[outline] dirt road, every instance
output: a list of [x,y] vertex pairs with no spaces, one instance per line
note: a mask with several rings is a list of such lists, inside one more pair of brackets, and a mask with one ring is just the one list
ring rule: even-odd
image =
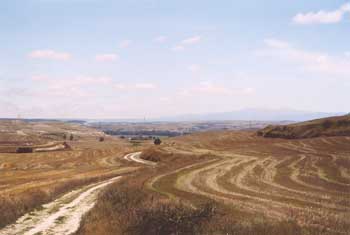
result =
[[134,152],[136,153],[131,153],[126,155],[124,158],[125,159],[129,161],[133,161],[139,163],[151,166],[155,166],[156,164],[156,163],[151,161],[145,160],[140,158],[141,152]]
[[[13,224],[11,224],[0,230],[0,235],[16,235],[20,234],[27,235],[37,235],[35,234],[46,235],[56,234],[65,235],[72,234],[78,230],[82,216],[90,210],[95,205],[98,194],[103,188],[110,184],[119,180],[122,176],[118,176],[101,182],[91,184],[70,192],[51,202],[42,206],[42,209],[33,211],[22,216]],[[144,160],[140,158],[141,152],[127,154],[124,159],[151,166],[155,166],[154,162]]]
[[44,235],[57,234],[66,235],[74,233],[79,227],[82,216],[92,208],[96,202],[98,193],[105,187],[110,184],[118,180],[122,177],[120,176],[97,183],[91,184],[80,189],[68,193],[50,203],[43,205],[43,209],[33,211],[21,217],[13,224],[9,225],[0,231],[0,235],[16,235],[20,234],[27,235],[32,235],[39,234]]

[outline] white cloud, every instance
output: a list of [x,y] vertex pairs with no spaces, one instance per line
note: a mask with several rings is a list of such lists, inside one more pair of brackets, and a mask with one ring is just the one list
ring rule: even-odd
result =
[[187,38],[183,40],[179,43],[173,47],[172,46],[171,50],[176,51],[181,51],[185,50],[186,47],[192,45],[199,43],[201,39],[201,36],[192,36],[194,37]]
[[202,94],[203,95],[227,96],[230,95],[250,95],[256,92],[254,88],[233,88],[229,86],[226,85],[228,84],[215,84],[209,81],[203,81],[198,84],[198,85],[193,87],[189,89],[185,89],[180,92],[180,95],[185,96],[194,96]]
[[47,87],[56,88],[60,88],[64,89],[70,87],[79,87],[92,85],[96,86],[97,85],[104,85],[111,84],[113,80],[112,79],[111,77],[105,76],[88,76],[82,75],[78,76],[66,77],[51,77],[44,75],[35,75],[31,77],[34,82],[44,82],[49,86]]
[[321,10],[317,12],[299,13],[293,17],[293,22],[299,24],[305,25],[314,24],[327,24],[336,23],[340,22],[343,18],[345,14],[350,12],[350,3],[347,3],[339,8],[339,9],[332,11],[327,11]]
[[119,43],[119,48],[120,48],[124,49],[129,47],[131,45],[132,41],[130,40],[124,40]]
[[348,51],[344,53],[345,56],[350,58],[350,51]]
[[32,51],[29,55],[30,58],[37,59],[41,59],[58,60],[68,60],[71,58],[71,54],[70,54],[66,52],[60,52],[49,49],[45,50],[38,50]]
[[156,85],[151,83],[136,83],[134,87],[138,89],[155,89],[156,87]]
[[193,65],[188,66],[188,70],[190,70],[192,72],[197,72],[201,69],[200,65],[196,64],[191,64]]
[[126,86],[123,84],[114,84],[113,87],[118,90],[122,90],[126,89]]
[[271,38],[267,39],[265,39],[264,42],[266,45],[270,47],[283,49],[284,48],[289,48],[290,46],[291,45],[287,42]]
[[96,55],[95,59],[97,60],[95,61],[104,62],[109,62],[118,60],[120,58],[119,55],[115,54],[99,54],[101,55]]
[[195,36],[188,38],[181,41],[182,46],[183,45],[187,45],[196,44],[200,42],[201,38],[200,36]]
[[227,94],[231,93],[231,90],[226,87],[227,86],[216,85],[210,82],[204,81],[206,82],[202,82],[198,84],[200,85],[196,87],[192,90],[206,93],[217,94]]
[[151,83],[144,83],[128,84],[116,83],[118,84],[113,84],[113,87],[118,90],[125,90],[129,91],[142,90],[151,90],[156,88],[157,86],[155,84]]
[[184,46],[179,45],[172,47],[171,50],[174,51],[182,51],[186,48],[182,47]]
[[112,78],[107,76],[79,76],[71,80],[76,84],[81,85],[99,84],[110,84],[112,82]]
[[36,75],[31,77],[34,83],[32,87],[32,97],[39,99],[43,98],[48,100],[58,98],[66,98],[77,99],[87,97],[94,97],[106,88],[110,87],[113,83],[112,78],[107,76],[89,76],[83,75],[79,76],[57,77],[51,77],[43,75]]
[[162,102],[168,102],[172,100],[168,97],[161,97],[158,99]]
[[241,91],[242,94],[251,94],[255,93],[256,90],[253,88],[249,87],[247,88],[243,88]]
[[155,38],[154,37],[154,42],[162,43],[166,41],[167,39],[167,37],[162,35],[159,36]]
[[45,81],[49,80],[49,77],[45,75],[34,75],[30,78],[34,81]]
[[[323,74],[332,75],[350,76],[350,61],[342,56],[332,56],[326,53],[309,51],[304,50],[293,47],[290,43],[274,39],[268,39],[264,41],[267,47],[267,48],[263,50],[258,51],[257,54],[258,56],[267,57],[273,57],[291,62],[301,67],[304,71],[315,72]],[[279,42],[277,43],[270,43],[272,42]]]

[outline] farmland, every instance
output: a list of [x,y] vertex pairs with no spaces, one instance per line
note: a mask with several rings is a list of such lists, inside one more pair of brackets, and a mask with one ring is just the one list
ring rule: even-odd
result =
[[[243,234],[347,234],[350,230],[348,218],[350,214],[350,137],[344,136],[319,137],[298,139],[267,138],[257,135],[256,131],[209,131],[162,139],[161,146],[153,146],[151,140],[141,141],[139,145],[135,145],[127,140],[108,136],[90,127],[64,123],[46,123],[46,133],[35,132],[33,126],[20,129],[26,134],[18,133],[18,125],[12,125],[7,122],[3,128],[11,138],[12,144],[3,143],[3,147],[19,146],[42,146],[63,143],[62,134],[74,134],[74,140],[66,140],[69,149],[17,154],[9,152],[0,153],[0,187],[1,228],[10,224],[19,231],[28,231],[22,226],[29,222],[28,227],[35,226],[36,219],[46,213],[52,213],[51,217],[59,220],[52,231],[69,231],[65,221],[70,221],[70,214],[62,211],[65,204],[74,203],[81,193],[93,191],[99,185],[99,189],[85,200],[93,200],[94,207],[84,212],[77,234],[140,234],[140,231],[149,231],[149,234],[166,234],[182,231],[180,234],[196,233]],[[58,200],[56,217],[54,212],[46,211],[54,200]],[[180,220],[187,218],[185,223],[174,224],[174,216]],[[23,215],[22,221],[28,221],[13,223]],[[104,141],[98,141],[101,135],[105,137]],[[36,142],[29,140],[28,136],[32,136]],[[115,181],[107,181],[122,176]],[[137,155],[130,153],[142,152]]]

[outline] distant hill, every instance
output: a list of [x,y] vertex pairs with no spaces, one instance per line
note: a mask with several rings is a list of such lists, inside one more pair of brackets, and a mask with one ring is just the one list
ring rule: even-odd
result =
[[195,114],[183,115],[172,117],[165,117],[158,120],[163,121],[212,121],[235,120],[241,120],[245,121],[249,120],[270,121],[304,121],[314,119],[327,117],[332,116],[344,115],[346,113],[336,113],[318,112],[302,111],[286,109],[243,109],[238,111],[215,113],[199,114]]
[[309,138],[323,136],[350,136],[350,114],[346,115],[319,119],[298,123],[291,124],[287,125],[271,125],[257,132],[258,135],[261,136],[275,138],[285,138],[290,139]]

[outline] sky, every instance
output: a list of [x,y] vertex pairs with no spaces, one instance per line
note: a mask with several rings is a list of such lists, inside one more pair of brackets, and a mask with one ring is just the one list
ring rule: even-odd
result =
[[309,1],[281,0],[214,1],[207,0],[0,0],[0,117],[45,118],[153,118],[186,114],[221,112],[250,108],[271,109],[290,109],[329,112],[350,112],[350,1],[328,0]]

